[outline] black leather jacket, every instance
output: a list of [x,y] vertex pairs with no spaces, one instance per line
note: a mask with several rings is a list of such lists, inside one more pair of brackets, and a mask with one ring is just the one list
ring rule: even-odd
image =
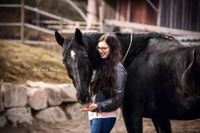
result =
[[103,91],[100,88],[97,92],[95,96],[94,101],[97,105],[97,109],[93,110],[93,112],[109,112],[114,111],[120,107],[122,103],[124,92],[124,90],[126,82],[127,77],[127,73],[124,67],[121,63],[118,63],[117,68],[117,86],[118,87],[114,88],[114,92],[115,96],[111,97],[107,97]]

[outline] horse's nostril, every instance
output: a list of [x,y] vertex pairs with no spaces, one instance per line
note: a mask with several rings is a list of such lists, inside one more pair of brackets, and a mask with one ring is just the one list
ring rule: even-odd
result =
[[89,96],[87,96],[87,101],[88,103],[92,102],[91,97]]
[[76,93],[78,94],[76,96],[79,103],[82,104],[90,103],[92,101],[90,96],[88,92],[84,92],[80,93]]

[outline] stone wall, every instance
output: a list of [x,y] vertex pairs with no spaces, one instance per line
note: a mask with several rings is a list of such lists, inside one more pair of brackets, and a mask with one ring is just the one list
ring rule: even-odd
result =
[[10,126],[15,127],[23,125],[33,125],[34,120],[36,119],[41,120],[45,122],[48,122],[53,123],[65,121],[69,118],[72,117],[73,113],[71,115],[69,112],[70,109],[72,109],[77,106],[77,102],[75,96],[76,92],[74,88],[71,84],[52,84],[40,82],[33,82],[29,81],[24,85],[18,85],[10,83],[1,83],[0,86],[0,129],[4,127]]
[[[72,84],[55,84],[40,82],[33,82],[29,81],[24,85],[18,85],[10,83],[0,83],[0,133],[89,133],[89,125],[88,118],[88,114],[80,111],[81,105],[77,101],[75,95],[76,95],[76,91]],[[121,114],[117,122],[112,131],[112,133],[119,133],[126,132],[123,120]]]
[[[70,84],[52,84],[41,82],[33,82],[29,81],[24,85],[17,85],[9,83],[0,83],[0,133],[89,133],[89,125],[87,113],[80,112],[81,105],[77,102],[75,97],[76,93],[74,87]],[[199,123],[200,125],[200,119],[190,121],[171,121],[172,127],[172,131],[175,133],[189,132],[196,133],[200,133]],[[126,133],[126,131],[122,117],[120,112],[120,115],[111,133]],[[150,119],[143,119],[143,133],[155,133],[155,129]]]

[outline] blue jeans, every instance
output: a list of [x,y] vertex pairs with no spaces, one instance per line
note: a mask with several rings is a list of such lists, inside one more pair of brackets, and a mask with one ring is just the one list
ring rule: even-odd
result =
[[110,118],[97,118],[90,120],[90,133],[110,133],[110,132],[112,129],[116,121],[116,118],[114,117]]

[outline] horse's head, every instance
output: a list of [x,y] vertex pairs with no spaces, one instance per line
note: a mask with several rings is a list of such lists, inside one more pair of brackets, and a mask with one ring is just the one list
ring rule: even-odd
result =
[[63,49],[63,62],[65,66],[69,76],[73,82],[74,85],[77,91],[77,96],[76,94],[78,101],[82,104],[89,103],[91,99],[90,96],[88,89],[92,74],[92,66],[90,61],[88,55],[86,48],[83,42],[82,35],[81,31],[78,29],[76,29],[75,34],[75,36],[69,39],[64,39],[56,30],[55,35],[55,37],[57,42]]

